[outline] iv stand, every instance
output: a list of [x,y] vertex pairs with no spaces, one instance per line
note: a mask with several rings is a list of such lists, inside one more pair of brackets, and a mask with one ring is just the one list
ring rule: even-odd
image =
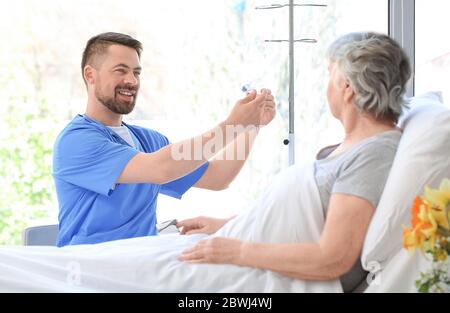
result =
[[289,167],[295,163],[295,127],[294,100],[295,91],[294,80],[294,24],[294,9],[293,0],[289,0],[289,135],[288,139],[289,149]]
[[294,42],[309,43],[314,43],[318,42],[314,39],[304,38],[305,39],[294,40],[294,6],[304,6],[325,7],[328,5],[312,4],[294,4],[293,0],[289,0],[289,4],[274,4],[263,6],[256,7],[256,9],[274,9],[281,8],[287,6],[289,7],[289,40],[265,40],[265,42],[289,42],[289,133],[288,138],[283,141],[284,145],[289,145],[289,166],[295,164],[295,128],[294,99],[295,95],[294,76]]

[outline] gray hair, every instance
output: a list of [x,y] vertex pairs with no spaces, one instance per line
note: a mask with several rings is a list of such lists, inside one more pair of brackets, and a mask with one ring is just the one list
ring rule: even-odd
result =
[[372,115],[378,120],[386,120],[397,122],[399,117],[406,106],[403,96],[406,90],[406,85],[411,75],[411,69],[410,62],[406,54],[399,44],[387,35],[370,32],[361,32],[359,33],[352,33],[342,36],[333,42],[328,50],[328,57],[330,61],[338,64],[342,74],[355,91],[355,104],[362,112],[366,112]]

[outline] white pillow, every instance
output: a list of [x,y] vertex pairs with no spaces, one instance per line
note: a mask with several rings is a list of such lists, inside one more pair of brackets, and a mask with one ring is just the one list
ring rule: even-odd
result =
[[401,116],[399,125],[404,131],[383,193],[367,233],[362,253],[361,260],[363,267],[367,270],[373,269],[374,262],[378,262],[381,268],[402,248],[402,225],[410,226],[410,214],[413,201],[416,196],[423,194],[424,186],[427,185],[433,188],[438,187],[443,178],[450,178],[450,108],[442,104],[442,98],[440,93],[434,92],[411,98],[410,103],[410,109]]

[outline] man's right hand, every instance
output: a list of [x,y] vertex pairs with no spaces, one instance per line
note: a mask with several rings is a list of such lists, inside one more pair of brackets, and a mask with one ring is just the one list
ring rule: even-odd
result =
[[224,219],[214,218],[201,216],[195,218],[183,220],[177,223],[177,229],[182,227],[181,234],[184,235],[184,234],[188,235],[200,233],[209,234],[215,233],[219,229],[228,222],[231,218]]
[[224,124],[231,125],[241,125],[245,127],[252,125],[256,127],[260,125],[262,113],[264,112],[264,108],[266,97],[271,97],[268,90],[264,89],[258,96],[255,90],[251,91],[247,96],[237,102],[233,108],[230,114]]

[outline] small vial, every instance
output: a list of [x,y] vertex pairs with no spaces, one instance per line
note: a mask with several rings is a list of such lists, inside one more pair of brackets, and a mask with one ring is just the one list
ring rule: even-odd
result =
[[244,91],[247,94],[256,89],[249,83],[244,85],[243,85],[241,89],[243,93]]

